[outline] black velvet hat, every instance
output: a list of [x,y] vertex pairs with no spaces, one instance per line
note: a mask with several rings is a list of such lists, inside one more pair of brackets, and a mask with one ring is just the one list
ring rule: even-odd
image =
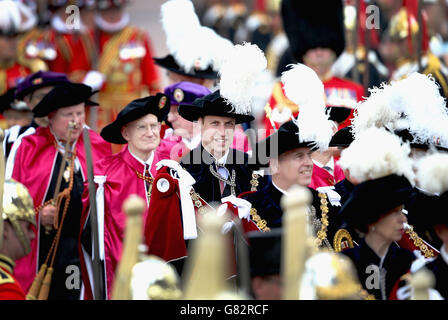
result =
[[352,127],[348,126],[337,131],[333,136],[329,144],[330,147],[347,147],[353,142],[354,138],[351,132],[351,128]]
[[121,127],[148,114],[154,114],[161,123],[166,117],[170,109],[170,103],[169,99],[165,94],[158,93],[154,96],[150,96],[134,100],[128,104],[125,108],[120,111],[115,121],[104,127],[100,134],[106,141],[117,144],[126,144],[127,142],[123,137],[121,133]]
[[77,105],[84,102],[86,106],[98,106],[98,103],[89,100],[91,96],[95,93],[90,86],[78,83],[66,83],[57,86],[52,89],[36,106],[32,111],[35,117],[41,117],[46,116],[51,113],[61,108]]
[[261,167],[267,166],[270,158],[277,157],[286,152],[294,149],[303,147],[307,147],[313,150],[315,147],[313,141],[299,142],[299,129],[295,123],[291,120],[281,125],[279,129],[274,133],[263,140],[257,143],[256,148],[257,160],[257,164]]
[[339,56],[343,51],[345,47],[344,20],[342,0],[320,1],[310,1],[282,0],[281,11],[284,29],[289,40],[291,51],[297,62],[303,62],[303,57],[309,49],[319,48],[330,48]]
[[248,233],[250,262],[251,277],[259,276],[278,275],[280,274],[282,236],[282,228],[276,228],[267,233],[255,231]]
[[327,106],[327,110],[326,111],[328,115],[329,113],[329,120],[331,120],[335,121],[339,124],[345,121],[349,116],[352,110],[351,108],[340,106]]
[[393,174],[380,178],[366,181],[356,186],[350,194],[348,198],[341,208],[339,213],[344,220],[352,227],[357,229],[363,232],[367,232],[368,225],[377,221],[392,209],[407,202],[412,193],[412,187],[408,180],[403,176]]
[[[409,142],[412,149],[413,148],[425,150],[429,150],[431,146],[430,144],[426,142],[422,142],[417,140],[408,129],[399,129],[401,130],[396,130],[395,129],[394,134],[400,137],[403,141],[404,142]],[[434,146],[437,150],[442,151],[448,152],[448,148],[438,145],[435,142],[432,146]]]
[[195,78],[208,79],[216,79],[218,76],[217,72],[214,71],[210,65],[206,70],[194,69],[190,73],[185,72],[183,68],[177,63],[172,55],[168,53],[168,55],[162,58],[153,58],[154,62],[161,67],[168,70],[178,74]]
[[220,91],[216,89],[216,91],[210,94],[200,98],[196,99],[191,105],[187,104],[188,105],[180,104],[178,110],[178,111],[181,116],[187,120],[192,121],[196,121],[200,118],[209,115],[235,118],[237,124],[247,122],[254,120],[253,116],[249,114],[238,114],[234,112],[231,104],[227,103],[225,99],[220,95]]

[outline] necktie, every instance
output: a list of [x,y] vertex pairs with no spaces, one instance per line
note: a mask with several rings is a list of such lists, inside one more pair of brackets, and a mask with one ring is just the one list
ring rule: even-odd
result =
[[[228,178],[227,171],[224,166],[225,165],[216,164],[217,169],[217,173],[223,178],[226,179]],[[225,187],[225,182],[221,180],[219,180],[220,185],[220,189],[221,195],[223,194]]]
[[[150,179],[145,179],[145,182],[147,195],[148,203],[149,201],[151,196],[151,192],[152,184],[150,181]],[[145,164],[145,177],[150,178],[151,178],[151,175],[149,169],[149,165]]]

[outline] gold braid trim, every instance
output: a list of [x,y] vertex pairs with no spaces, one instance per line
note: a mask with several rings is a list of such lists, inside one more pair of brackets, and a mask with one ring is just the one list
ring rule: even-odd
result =
[[131,37],[133,36],[134,32],[134,28],[127,26],[120,32],[111,37],[105,44],[100,57],[98,68],[99,72],[106,75],[108,74],[109,70],[112,66],[113,61],[119,58],[119,49],[120,45],[124,42],[128,42]]
[[416,247],[422,252],[426,259],[427,258],[431,258],[435,256],[435,255],[432,249],[427,246],[424,242],[413,229],[412,225],[410,228],[405,231],[413,242]]

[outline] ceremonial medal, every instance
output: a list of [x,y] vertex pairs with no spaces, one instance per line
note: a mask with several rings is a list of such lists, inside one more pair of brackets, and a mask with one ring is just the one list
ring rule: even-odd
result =
[[64,179],[66,182],[67,183],[69,182],[70,178],[70,166],[67,166],[65,170],[63,175]]

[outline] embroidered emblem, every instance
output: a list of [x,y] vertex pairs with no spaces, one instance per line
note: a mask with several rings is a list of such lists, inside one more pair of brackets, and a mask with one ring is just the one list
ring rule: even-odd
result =
[[165,96],[161,97],[161,98],[159,102],[159,109],[163,109],[163,108],[166,104],[167,99],[166,96]]
[[182,89],[178,88],[174,90],[174,99],[178,102],[182,102],[184,99],[184,93]]

